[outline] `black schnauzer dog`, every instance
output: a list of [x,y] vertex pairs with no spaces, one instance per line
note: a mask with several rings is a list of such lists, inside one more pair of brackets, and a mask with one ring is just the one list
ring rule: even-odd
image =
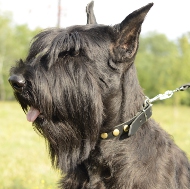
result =
[[54,28],[48,29],[35,36],[26,59],[19,61],[15,67],[11,69],[9,81],[13,88],[15,96],[27,115],[27,119],[33,123],[37,131],[46,139],[49,149],[52,165],[61,171],[63,176],[58,186],[63,189],[190,189],[190,165],[184,152],[178,148],[170,137],[151,117],[151,106],[143,93],[138,81],[134,61],[138,48],[141,26],[147,13],[153,5],[153,2],[131,13],[119,24],[112,26],[101,25],[97,24],[93,11],[93,2],[86,7],[87,17],[87,25],[76,25],[64,29]]

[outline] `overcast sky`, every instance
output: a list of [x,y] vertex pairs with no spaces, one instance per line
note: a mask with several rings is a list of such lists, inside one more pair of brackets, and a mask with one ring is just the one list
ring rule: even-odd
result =
[[[94,9],[97,20],[97,22],[101,24],[112,25],[116,24],[122,21],[128,14],[137,9],[151,2],[154,2],[154,5],[148,14],[142,28],[142,33],[146,33],[149,31],[155,31],[166,34],[170,39],[175,39],[185,33],[189,31],[190,33],[190,0],[129,0],[94,0]],[[56,26],[57,22],[57,9],[58,0],[0,0],[0,11],[10,11],[13,13],[13,17],[14,21],[18,24],[22,24],[26,23],[32,29],[38,26],[42,28],[52,27]],[[86,24],[86,15],[85,10],[86,4],[90,2],[90,0],[62,0],[61,7],[61,27],[66,27],[71,25],[82,24]]]

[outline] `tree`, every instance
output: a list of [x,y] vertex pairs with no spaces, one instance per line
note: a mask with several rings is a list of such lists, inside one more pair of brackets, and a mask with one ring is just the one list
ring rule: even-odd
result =
[[10,48],[9,39],[11,39],[13,35],[12,29],[11,31],[10,26],[11,28],[10,24],[11,22],[10,15],[6,15],[0,16],[0,99],[3,100],[6,98],[6,86],[5,82],[7,73],[6,72],[7,70],[5,68],[5,62],[7,62],[7,58],[8,52],[9,46]]
[[[189,83],[190,81],[190,71],[189,73],[190,67],[190,32],[188,33],[183,35],[178,39],[178,43],[179,53],[180,54],[179,59],[179,65],[180,65],[178,69],[179,74],[178,77],[183,83]],[[190,105],[190,91],[188,90],[187,92],[183,93],[183,95],[180,101],[183,104]]]
[[136,61],[139,79],[146,93],[151,97],[157,94],[173,87],[174,87],[174,82],[172,81],[174,66],[175,68],[177,62],[178,56],[178,50],[176,44],[173,42],[168,40],[166,36],[163,34],[154,33],[150,33],[145,36],[141,37],[140,42],[139,52],[138,52]]
[[16,64],[14,63],[22,57],[23,58],[26,56],[29,46],[31,40],[38,31],[39,33],[39,28],[33,31],[30,30],[27,25],[14,25],[12,21],[11,15],[6,13],[7,14],[4,14],[0,15],[0,100],[2,100],[13,99],[13,95],[12,90],[9,84],[8,83],[9,71],[12,66]]

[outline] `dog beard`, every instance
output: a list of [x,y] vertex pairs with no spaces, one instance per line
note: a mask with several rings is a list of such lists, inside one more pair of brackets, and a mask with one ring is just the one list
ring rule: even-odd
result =
[[[38,132],[45,138],[47,142],[52,163],[55,167],[65,172],[74,169],[76,165],[87,159],[92,149],[94,149],[99,136],[99,131],[102,124],[103,110],[102,99],[100,90],[101,90],[96,82],[96,77],[85,64],[86,60],[81,64],[67,59],[67,60],[60,58],[58,62],[49,69],[47,70],[37,64],[38,69],[31,71],[30,66],[20,61],[19,65],[13,70],[25,68],[25,77],[27,84],[22,93],[15,92],[15,96],[24,110],[27,114],[27,119],[32,122]],[[54,77],[58,75],[60,77]]]

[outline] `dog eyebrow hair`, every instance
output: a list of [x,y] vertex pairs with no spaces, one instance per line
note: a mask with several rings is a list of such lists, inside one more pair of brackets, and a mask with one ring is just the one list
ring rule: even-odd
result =
[[76,31],[77,32],[65,33],[61,33],[55,37],[53,41],[52,40],[52,44],[51,48],[54,52],[57,49],[61,52],[57,52],[59,53],[65,51],[71,51],[69,50],[79,51],[79,50],[81,46],[80,40],[81,41],[79,33]]
[[77,56],[82,45],[81,40],[80,34],[76,31],[73,32],[63,33],[58,34],[54,39],[53,38],[52,44],[48,53],[49,53],[49,57],[52,57],[49,60],[49,66],[50,66],[58,59],[59,55],[64,54],[70,53],[68,54],[71,56]]
[[28,61],[32,59],[32,58],[37,56],[40,52],[43,52],[50,48],[49,47],[52,41],[55,37],[57,35],[61,32],[62,32],[62,29],[52,28],[50,29],[48,29],[41,32],[35,36],[31,42],[30,49],[29,48],[29,53],[26,59]]
[[72,52],[72,54],[71,53],[69,54],[74,56],[79,55],[79,51],[83,43],[79,32],[70,30],[72,31],[69,32],[64,29],[54,28],[50,28],[52,29],[45,30],[40,33],[34,37],[30,47],[28,56],[25,61],[29,61],[32,59],[37,58],[40,60],[45,58],[47,62],[46,63],[49,67],[54,63],[52,62],[56,61],[60,54],[65,52]]

